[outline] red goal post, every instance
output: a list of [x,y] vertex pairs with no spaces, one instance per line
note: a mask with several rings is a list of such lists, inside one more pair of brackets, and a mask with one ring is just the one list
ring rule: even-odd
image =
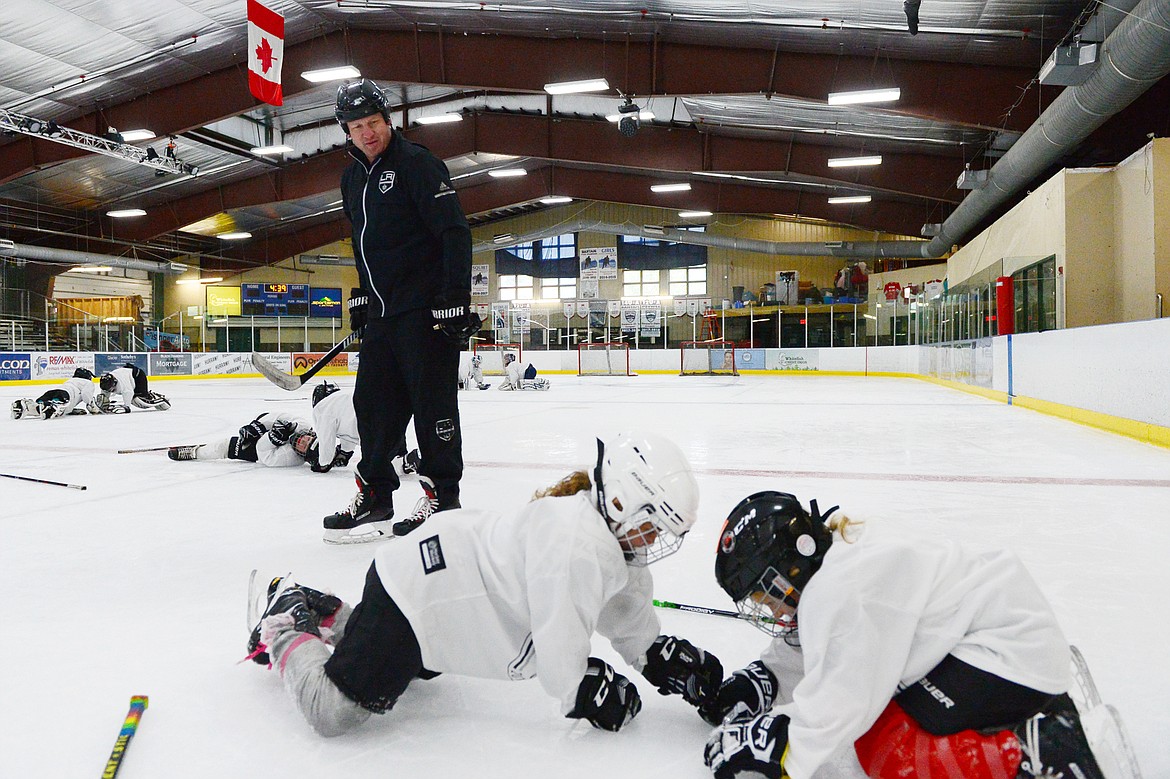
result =
[[714,341],[686,341],[681,344],[681,362],[680,375],[724,375],[737,376],[735,345],[732,341],[712,340]]
[[483,375],[504,375],[503,354],[508,353],[515,355],[517,362],[522,363],[522,346],[518,343],[487,343],[475,342],[472,355],[481,357],[481,368]]
[[579,367],[578,376],[634,376],[630,369],[630,352],[628,343],[618,342],[600,342],[598,343],[578,343],[578,359]]

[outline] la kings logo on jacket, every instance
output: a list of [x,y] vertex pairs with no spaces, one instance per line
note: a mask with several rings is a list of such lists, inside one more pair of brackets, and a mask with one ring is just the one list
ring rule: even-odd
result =
[[379,190],[384,194],[393,187],[395,181],[396,171],[386,171],[381,174],[378,184]]

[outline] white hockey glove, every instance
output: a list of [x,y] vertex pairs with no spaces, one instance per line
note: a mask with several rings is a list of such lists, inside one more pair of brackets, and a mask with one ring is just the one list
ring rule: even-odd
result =
[[566,718],[584,718],[597,728],[613,732],[618,731],[635,717],[641,709],[641,699],[636,687],[624,676],[615,672],[611,666],[598,658],[589,657],[587,671],[578,688],[574,709],[568,714]]
[[784,715],[765,715],[752,719],[728,722],[715,729],[707,743],[704,754],[705,763],[712,771],[716,779],[727,779],[764,777],[768,779],[788,779],[783,763],[787,755],[789,718]]

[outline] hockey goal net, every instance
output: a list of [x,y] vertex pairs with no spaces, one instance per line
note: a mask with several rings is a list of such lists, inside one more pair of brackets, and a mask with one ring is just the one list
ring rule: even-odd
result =
[[473,347],[473,355],[481,356],[481,368],[483,375],[504,375],[504,368],[503,357],[505,353],[512,353],[516,358],[517,362],[522,362],[522,348],[520,343],[476,343]]
[[734,343],[730,341],[688,341],[681,344],[681,368],[680,375],[738,375]]
[[579,375],[584,376],[631,376],[629,348],[628,344],[619,342],[606,343],[578,343]]

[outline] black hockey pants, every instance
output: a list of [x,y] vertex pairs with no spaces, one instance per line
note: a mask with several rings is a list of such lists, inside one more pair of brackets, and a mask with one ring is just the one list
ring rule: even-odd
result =
[[387,318],[370,320],[363,335],[354,399],[362,456],[357,471],[362,480],[384,496],[397,489],[400,483],[391,459],[399,452],[409,420],[413,416],[422,464],[419,471],[436,485],[440,510],[458,505],[460,481],[463,469],[462,444],[458,410],[458,380],[459,346],[433,328],[434,322],[428,310],[418,309]]

